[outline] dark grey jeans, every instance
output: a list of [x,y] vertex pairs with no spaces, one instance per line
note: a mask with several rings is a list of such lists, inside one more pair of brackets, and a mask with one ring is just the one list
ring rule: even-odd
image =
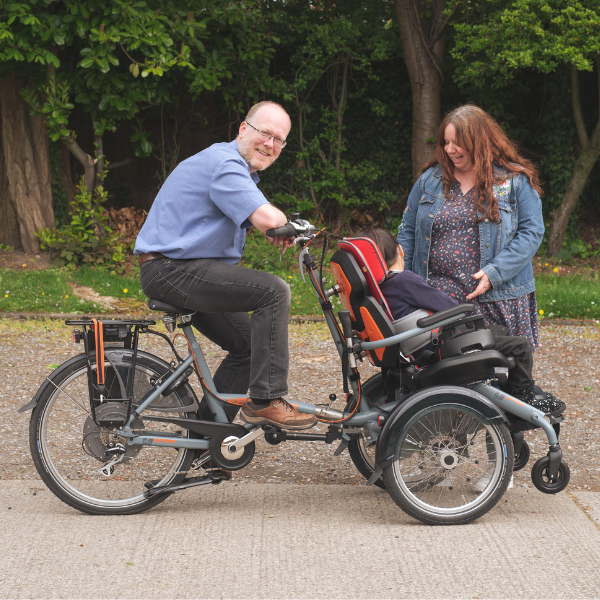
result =
[[[290,301],[290,288],[282,279],[270,274],[211,259],[179,260],[160,258],[143,263],[141,267],[141,286],[147,297],[159,299],[183,308],[196,311],[192,323],[202,334],[229,353],[212,377],[217,390],[226,393],[248,393],[252,398],[271,399],[286,396],[289,365],[288,324]],[[235,416],[238,407],[230,405],[224,407],[230,420]],[[210,416],[205,399],[201,403],[201,414],[205,419]]]

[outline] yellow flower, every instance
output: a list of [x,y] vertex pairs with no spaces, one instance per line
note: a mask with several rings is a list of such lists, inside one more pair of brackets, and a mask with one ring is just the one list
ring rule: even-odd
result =
[[122,292],[127,293],[128,291],[128,289],[126,288],[122,290],[124,291]]
[[543,315],[544,313],[544,311],[543,310],[539,310],[539,315]]
[[42,295],[45,295],[44,291],[43,293],[42,291]]
[[3,297],[8,298],[8,294],[4,294],[6,295]]
[[549,266],[549,263],[545,263],[544,267],[545,265],[546,267]]
[[66,294],[65,299],[69,298],[69,295],[67,295]]
[[556,273],[560,272],[559,271],[559,268],[558,267],[554,267],[553,271]]
[[292,279],[293,277],[292,276],[288,276],[288,279]]

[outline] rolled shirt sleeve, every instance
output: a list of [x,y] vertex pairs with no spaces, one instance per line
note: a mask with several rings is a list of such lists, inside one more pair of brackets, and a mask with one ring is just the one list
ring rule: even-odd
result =
[[219,210],[232,220],[239,227],[246,224],[248,218],[256,209],[269,202],[263,194],[257,187],[255,180],[249,174],[248,166],[241,158],[238,160],[230,158],[223,160],[217,165],[212,178],[209,190],[209,197]]

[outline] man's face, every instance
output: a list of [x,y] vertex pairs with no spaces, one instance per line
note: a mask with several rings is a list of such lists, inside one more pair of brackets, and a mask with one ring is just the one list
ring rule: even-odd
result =
[[250,172],[261,171],[269,167],[279,156],[282,149],[274,144],[273,138],[265,142],[256,129],[264,131],[281,140],[286,140],[291,127],[290,119],[282,109],[273,105],[267,105],[260,108],[250,121],[255,130],[244,121],[240,126],[238,140],[238,149],[241,155],[250,167]]

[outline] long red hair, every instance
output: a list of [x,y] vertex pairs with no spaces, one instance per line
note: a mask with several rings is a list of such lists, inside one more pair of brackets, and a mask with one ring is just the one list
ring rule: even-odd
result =
[[[440,165],[443,170],[444,193],[447,195],[454,180],[454,166],[444,149],[446,127],[450,124],[454,125],[456,132],[456,142],[459,147],[471,154],[474,165],[475,180],[473,197],[476,222],[480,222],[486,218],[496,222],[500,221],[498,202],[493,193],[493,186],[519,173],[525,174],[530,184],[541,197],[542,191],[537,170],[532,162],[522,157],[517,148],[494,119],[482,109],[472,104],[468,104],[457,108],[446,114],[438,130],[436,149],[429,163],[424,167],[423,172],[433,166]],[[494,173],[493,164],[501,167],[504,173]]]

